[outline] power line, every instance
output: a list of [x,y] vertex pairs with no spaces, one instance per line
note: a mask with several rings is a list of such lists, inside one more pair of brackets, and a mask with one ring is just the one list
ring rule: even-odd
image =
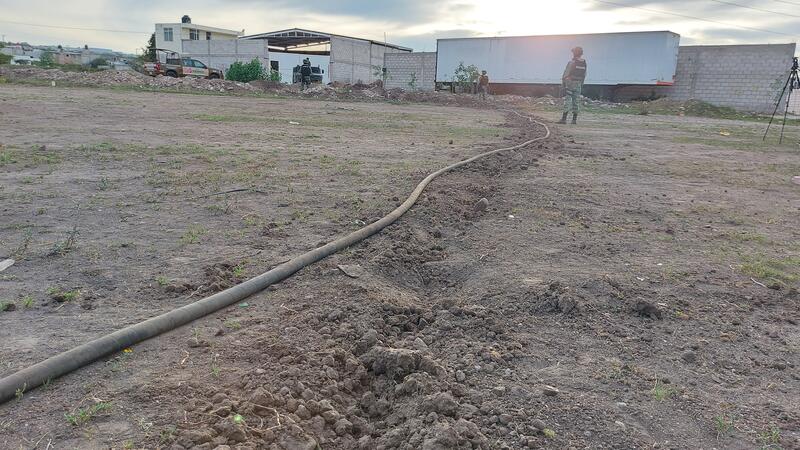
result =
[[791,34],[745,26],[724,22],[678,13],[635,6],[604,0],[594,0],[592,1],[621,7],[641,10],[655,13],[668,15],[706,22],[753,31],[755,31],[796,38],[797,36]]
[[800,6],[800,3],[790,1],[786,0],[771,0],[780,3],[788,4],[798,6]]
[[46,28],[61,29],[73,30],[86,31],[103,32],[118,33],[141,34],[151,34],[151,31],[146,32],[142,31],[118,30],[106,29],[86,28],[78,27],[58,26],[52,25],[36,24],[12,21],[0,20],[0,23],[29,26],[36,27]]
[[718,3],[752,10],[769,13],[785,16],[800,18],[800,15],[790,14],[791,13],[786,13],[755,7],[722,0],[711,0],[711,1]]

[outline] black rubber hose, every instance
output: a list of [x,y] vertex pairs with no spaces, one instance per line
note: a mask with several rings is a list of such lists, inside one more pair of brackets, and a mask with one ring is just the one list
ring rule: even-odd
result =
[[[0,405],[18,395],[80,368],[108,355],[115,353],[148,339],[172,330],[234,304],[287,278],[307,266],[368,238],[395,222],[411,208],[429,183],[440,175],[496,153],[519,149],[538,141],[548,139],[551,133],[549,128],[543,123],[527,117],[529,121],[545,128],[545,135],[514,146],[486,152],[443,168],[429,175],[419,183],[409,197],[397,208],[379,220],[332,242],[303,254],[260,275],[223,291],[150,319],[124,328],[49,358],[41,362],[17,372],[0,380]],[[525,117],[514,111],[510,112]]]

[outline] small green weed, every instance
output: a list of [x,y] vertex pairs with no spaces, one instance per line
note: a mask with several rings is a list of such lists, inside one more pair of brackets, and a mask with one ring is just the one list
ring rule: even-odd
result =
[[236,330],[241,329],[242,325],[240,321],[233,319],[229,319],[224,322],[224,325],[228,328],[232,330]]
[[734,425],[734,421],[732,417],[722,414],[715,417],[714,421],[717,432],[717,438],[718,438],[730,432]]
[[28,296],[23,297],[22,302],[24,308],[28,309],[32,307],[33,307],[34,301],[34,300],[32,296],[28,295]]
[[79,233],[76,226],[71,231],[69,231],[63,240],[55,243],[50,251],[49,256],[63,256],[67,254],[75,248],[77,241]]
[[666,385],[659,380],[657,380],[651,392],[654,398],[658,401],[662,401],[666,399],[671,397],[676,392],[672,388]]
[[783,283],[800,281],[800,257],[778,258],[771,258],[763,256],[757,257],[748,257],[745,258],[745,263],[741,265],[741,271],[745,274],[763,281],[784,282]]
[[542,432],[545,437],[549,439],[554,439],[557,435],[555,431],[549,428],[545,428]]
[[86,408],[79,409],[73,413],[65,413],[64,416],[69,423],[74,426],[81,426],[89,422],[94,417],[100,413],[109,410],[113,405],[109,402],[100,402]]
[[201,237],[207,234],[208,232],[205,228],[199,225],[191,225],[184,233],[180,238],[180,242],[185,245],[190,244],[195,244],[199,242]]
[[156,281],[159,286],[163,287],[169,284],[169,281],[167,277],[163,276],[160,276],[156,278]]
[[248,214],[243,218],[243,222],[244,222],[246,226],[251,227],[259,225],[261,223],[261,219],[256,215],[252,214]]
[[244,278],[245,276],[245,265],[244,263],[240,263],[240,264],[234,267],[232,272],[235,278]]
[[765,431],[761,432],[758,436],[765,449],[768,448],[778,448],[781,438],[781,431],[778,427],[773,424],[771,424]]
[[27,252],[29,246],[32,239],[32,231],[30,228],[26,228],[23,234],[23,238],[19,245],[11,253],[12,257],[17,260],[22,259]]
[[69,302],[74,300],[78,298],[80,294],[80,290],[65,291],[57,287],[52,287],[47,289],[47,294],[52,298],[58,302]]
[[177,427],[173,425],[170,425],[160,431],[159,438],[160,444],[164,445],[174,440],[175,439],[175,435],[177,431]]

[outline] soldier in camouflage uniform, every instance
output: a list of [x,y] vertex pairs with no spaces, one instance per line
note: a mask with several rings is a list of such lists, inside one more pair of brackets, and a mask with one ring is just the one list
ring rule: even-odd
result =
[[562,85],[565,90],[566,94],[564,101],[564,110],[562,118],[558,123],[562,124],[566,124],[568,114],[572,111],[572,124],[576,124],[579,110],[582,87],[586,77],[587,69],[586,61],[582,58],[584,50],[580,47],[575,47],[572,51],[573,55],[573,59],[568,63],[562,78]]

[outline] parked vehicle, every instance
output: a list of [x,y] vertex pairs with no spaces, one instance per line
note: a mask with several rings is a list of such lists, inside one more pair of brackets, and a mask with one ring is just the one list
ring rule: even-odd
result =
[[[158,54],[158,62],[143,64],[144,71],[149,75],[154,76],[161,75],[173,77],[183,77],[190,76],[211,79],[221,79],[225,77],[221,70],[207,67],[203,62],[195,59],[182,57],[178,53],[162,50],[157,50]],[[161,53],[167,54],[162,63]]]
[[[324,70],[317,66],[312,66],[311,69],[312,72],[311,77],[311,83],[323,83],[323,78]],[[298,83],[302,82],[302,76],[300,72],[302,65],[297,65],[293,70],[293,83]]]

